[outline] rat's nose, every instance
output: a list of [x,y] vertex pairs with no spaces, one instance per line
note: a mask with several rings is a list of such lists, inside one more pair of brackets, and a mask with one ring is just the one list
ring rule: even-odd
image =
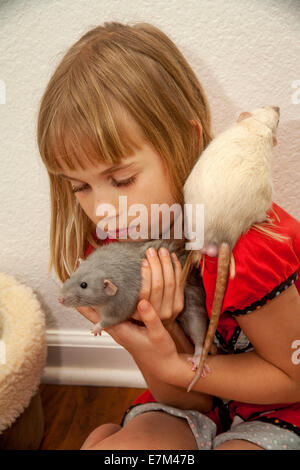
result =
[[280,108],[277,106],[272,106],[272,107],[278,114],[279,116],[280,114]]
[[58,299],[59,303],[63,304],[65,301],[66,300],[62,297],[58,297]]

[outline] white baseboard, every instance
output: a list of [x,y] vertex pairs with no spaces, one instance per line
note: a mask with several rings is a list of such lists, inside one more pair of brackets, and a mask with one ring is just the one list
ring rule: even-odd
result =
[[47,342],[48,348],[47,361],[42,378],[42,383],[78,385],[112,386],[119,387],[127,387],[148,388],[143,377],[131,356],[127,351],[114,341],[112,337],[105,332],[100,336],[93,336],[90,332],[86,332],[79,330],[47,330]]

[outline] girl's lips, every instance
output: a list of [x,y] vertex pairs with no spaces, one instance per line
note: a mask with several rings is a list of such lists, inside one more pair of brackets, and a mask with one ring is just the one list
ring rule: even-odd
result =
[[118,237],[118,236],[130,233],[136,226],[132,227],[128,227],[120,229],[115,229],[117,230],[108,232],[108,235],[111,237],[116,236],[114,237]]
[[113,234],[115,234],[117,236],[124,235],[125,233],[128,234],[128,228],[124,228],[122,229],[117,229],[115,233],[114,231]]

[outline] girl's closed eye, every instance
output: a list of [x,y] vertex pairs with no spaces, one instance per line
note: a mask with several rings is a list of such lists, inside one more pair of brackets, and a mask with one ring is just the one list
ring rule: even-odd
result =
[[[128,186],[134,183],[137,177],[133,176],[125,180],[119,181],[117,181],[113,178],[111,179],[112,183],[113,186],[116,187]],[[81,192],[87,190],[89,187],[89,185],[85,183],[85,184],[75,187],[76,186],[72,186],[72,191],[73,193],[77,192]]]
[[72,193],[83,191],[86,189],[88,189],[88,184],[84,184],[80,186],[73,186],[72,184]]

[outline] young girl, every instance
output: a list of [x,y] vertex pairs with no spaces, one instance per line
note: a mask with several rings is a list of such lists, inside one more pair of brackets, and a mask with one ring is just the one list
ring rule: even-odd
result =
[[[109,423],[96,428],[84,442],[82,449],[300,449],[300,286],[298,276],[300,265],[300,223],[274,203],[268,213],[272,222],[253,226],[239,240],[234,249],[236,276],[228,282],[215,342],[218,347],[218,354],[210,355],[207,362],[211,372],[199,380],[190,393],[185,391],[195,374],[187,359],[194,349],[175,319],[183,307],[184,297],[180,282],[181,266],[175,256],[175,270],[168,251],[147,250],[147,265],[141,267],[143,282],[139,303],[134,318],[106,330],[118,343],[128,350],[141,370],[149,389],[140,396],[126,412],[120,425]],[[194,73],[174,43],[159,29],[147,23],[128,25],[113,22],[91,29],[69,49],[55,71],[42,97],[38,119],[38,147],[49,176],[51,196],[50,270],[52,266],[63,283],[77,267],[81,258],[85,258],[102,243],[123,242],[116,237],[101,242],[96,235],[96,225],[102,218],[96,208],[102,203],[111,204],[119,217],[119,196],[127,196],[127,206],[138,203],[147,208],[150,217],[152,204],[183,204],[182,187],[198,157],[212,139],[210,111],[203,89]],[[217,258],[205,256],[202,279],[205,290],[207,311],[210,316],[216,278]],[[99,314],[91,307],[77,309],[93,323],[99,322]],[[128,214],[127,226],[136,218]],[[170,218],[171,235],[174,221]]]

